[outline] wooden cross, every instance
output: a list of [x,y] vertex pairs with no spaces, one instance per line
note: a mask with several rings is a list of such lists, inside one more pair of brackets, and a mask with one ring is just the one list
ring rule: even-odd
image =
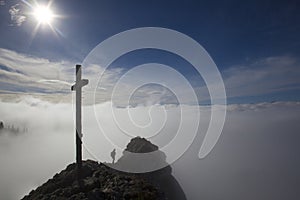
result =
[[88,84],[88,80],[86,79],[81,79],[82,72],[81,67],[81,65],[76,65],[76,83],[71,88],[72,91],[76,90],[76,129],[75,133],[76,137],[76,159],[78,176],[78,180],[80,180],[81,176],[82,160],[82,140],[81,142],[82,136],[82,130],[81,113],[81,109],[82,91],[82,87]]

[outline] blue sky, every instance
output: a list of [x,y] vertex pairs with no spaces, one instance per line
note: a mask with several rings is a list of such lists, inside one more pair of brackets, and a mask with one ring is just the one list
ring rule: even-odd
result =
[[[55,19],[53,26],[56,30],[56,34],[47,26],[41,27],[33,37],[33,30],[36,25],[35,19],[27,14],[32,9],[22,1],[1,1],[0,12],[0,48],[31,57],[44,59],[50,62],[60,63],[64,61],[72,63],[80,63],[96,45],[113,35],[129,29],[141,27],[163,27],[179,31],[191,37],[203,46],[213,59],[223,76],[228,95],[228,102],[243,102],[247,103],[265,101],[298,101],[300,97],[299,89],[300,83],[297,79],[299,75],[300,25],[300,16],[299,11],[300,5],[299,1],[157,1],[70,1],[64,0],[52,2],[52,11],[63,17]],[[117,60],[112,66],[127,69],[137,65],[149,62],[155,62],[169,64],[190,79],[193,85],[202,86],[202,80],[188,63],[174,55],[156,50],[143,50],[131,53]],[[12,21],[9,11],[17,3],[20,10],[19,14],[27,18],[19,24]],[[3,78],[0,90],[7,91],[7,83]],[[259,77],[251,80],[239,79],[232,76],[245,77]],[[2,60],[2,72],[7,62]],[[16,90],[17,86],[12,86],[12,90]],[[41,4],[48,1],[38,1]],[[33,5],[32,0],[27,2]]]

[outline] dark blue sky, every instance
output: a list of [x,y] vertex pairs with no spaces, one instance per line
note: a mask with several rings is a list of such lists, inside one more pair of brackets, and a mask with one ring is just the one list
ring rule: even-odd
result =
[[[173,29],[186,34],[193,38],[206,48],[217,64],[224,67],[257,58],[287,54],[300,55],[300,42],[298,38],[300,34],[300,1],[110,1],[78,1],[62,0],[53,2],[53,9],[58,13],[66,17],[58,20],[55,25],[66,38],[57,38],[50,32],[46,30],[40,30],[29,47],[28,38],[34,25],[30,21],[26,21],[21,27],[6,27],[10,23],[8,7],[20,1],[12,1],[6,2],[6,6],[1,6],[1,32],[2,38],[0,42],[1,47],[28,53],[39,54],[44,57],[63,57],[67,59],[83,59],[86,54],[101,41],[119,32],[138,27],[155,26]],[[49,54],[49,50],[54,55]]]
[[[68,60],[80,63],[90,51],[100,42],[113,35],[132,28],[153,26],[173,29],[181,32],[193,38],[204,47],[214,60],[221,72],[226,70],[233,66],[244,65],[251,67],[256,62],[271,57],[286,56],[298,60],[300,52],[300,42],[299,38],[300,32],[300,2],[295,0],[283,1],[196,1],[119,1],[111,0],[107,1],[91,0],[85,1],[65,0],[53,1],[52,8],[56,13],[64,17],[56,20],[54,26],[62,34],[56,35],[46,27],[39,29],[33,40],[30,39],[35,25],[30,17],[20,26],[10,26],[11,21],[8,9],[18,2],[23,12],[30,10],[23,2],[14,0],[15,1],[6,1],[5,5],[0,6],[0,48],[8,49],[22,53],[54,60]],[[147,61],[138,59],[145,57],[140,54],[137,58],[123,59],[123,66],[139,64]],[[286,96],[288,100],[299,99],[299,89],[276,95],[281,97]],[[279,100],[282,98],[265,98],[272,100]],[[162,61],[167,59],[161,56]],[[154,57],[159,54],[153,53]]]

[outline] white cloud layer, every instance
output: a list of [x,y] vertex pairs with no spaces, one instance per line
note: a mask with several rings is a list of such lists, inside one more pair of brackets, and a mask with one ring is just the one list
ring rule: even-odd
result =
[[[16,53],[16,52],[4,49],[0,49],[0,56],[1,54],[0,62],[1,90],[8,93],[14,92],[19,93],[42,93],[40,94],[49,93],[65,93],[69,92],[69,85],[63,82],[70,82],[74,79],[69,75],[68,71],[73,64],[66,62],[52,62],[46,59],[31,57],[27,55]],[[62,82],[51,82],[51,80],[58,80]]]
[[[297,199],[300,195],[292,177],[299,178],[298,167],[300,163],[298,153],[300,149],[298,144],[299,136],[300,103],[294,102],[278,102],[272,103],[234,105],[228,106],[228,113],[224,129],[219,141],[207,158],[199,160],[197,156],[210,116],[210,106],[200,106],[201,115],[200,128],[196,139],[189,150],[174,164],[174,173],[186,193],[188,199],[247,199],[271,197],[267,199],[282,199],[280,194],[289,192],[290,199]],[[6,125],[13,124],[17,127],[28,127],[28,132],[17,136],[5,134],[0,135],[0,158],[1,162],[0,173],[0,199],[18,199],[23,195],[44,182],[62,169],[68,164],[74,161],[74,140],[73,115],[72,104],[56,104],[34,98],[24,98],[18,103],[0,103],[1,119]],[[149,131],[159,130],[161,124],[155,121],[165,117],[160,105],[146,107],[142,106],[134,108],[117,108],[119,113],[119,120],[124,121],[128,118],[124,113],[131,112],[131,117],[137,124],[144,126],[150,123],[152,127]],[[157,136],[150,139],[161,147],[167,144],[170,140],[175,135],[180,118],[177,106],[168,106],[168,110],[173,114],[167,116],[167,121],[166,125]],[[83,131],[84,137],[102,134],[95,120],[95,116],[87,112],[93,107],[89,106],[83,109]],[[90,154],[84,149],[84,158],[92,158],[96,156],[103,161],[110,161],[109,154],[113,148],[103,140],[94,140],[94,144],[101,148],[101,156],[94,151]],[[117,143],[123,148],[129,140],[118,141],[124,133],[106,120],[105,129],[109,130],[112,138],[118,138]],[[109,115],[110,102],[95,106],[96,114],[100,116],[105,120]],[[184,111],[193,117],[194,109],[199,106],[184,106]],[[148,136],[152,134],[142,131],[130,132],[134,135]],[[282,184],[276,186],[275,182],[279,180]],[[87,148],[91,149],[93,144],[89,143]],[[259,188],[266,188],[263,194]],[[122,152],[118,151],[116,155],[120,156]],[[278,188],[274,191],[270,188]],[[187,133],[192,130],[186,129]],[[129,126],[125,129],[131,130]]]
[[[0,96],[2,100],[13,100],[20,96],[29,94],[54,102],[64,101],[65,102],[71,102],[70,90],[70,86],[74,81],[74,77],[75,63],[67,61],[54,62],[47,59],[29,56],[5,49],[0,49],[0,78],[1,76]],[[227,97],[243,97],[299,90],[300,84],[300,75],[299,60],[293,57],[287,56],[265,58],[247,65],[234,66],[222,72],[227,95]],[[111,68],[105,71],[100,66],[94,65],[89,66],[83,66],[83,78],[87,78],[90,80],[89,85],[84,88],[84,103],[90,104],[94,102],[94,94],[96,103],[110,101],[113,89],[120,79],[126,72],[124,68]],[[168,88],[153,84],[145,85],[139,88],[132,94],[130,105],[139,105],[173,103],[178,103],[176,96],[190,96],[185,94],[187,90],[178,81],[176,77],[160,74],[165,76],[167,81],[174,83],[175,90],[181,94],[175,94]],[[132,81],[120,83],[122,88],[113,99],[115,104],[128,105],[124,98],[128,93],[130,88],[135,84],[134,80],[145,80],[152,74],[146,73],[142,73],[137,77],[128,79]],[[194,87],[197,96],[200,101],[209,100],[209,94],[206,86],[200,87]],[[99,83],[101,75],[103,75]]]
[[244,65],[236,66],[230,68],[222,72],[223,75],[228,97],[234,97],[249,96],[266,94],[296,90],[300,90],[300,64],[299,60],[293,57],[287,56],[280,56],[278,57],[269,57],[255,62],[248,65]]

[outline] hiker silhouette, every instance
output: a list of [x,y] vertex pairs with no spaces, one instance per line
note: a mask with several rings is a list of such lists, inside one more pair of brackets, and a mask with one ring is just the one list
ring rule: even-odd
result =
[[111,156],[113,160],[112,163],[114,164],[115,163],[116,149],[113,149],[112,153],[111,151]]

